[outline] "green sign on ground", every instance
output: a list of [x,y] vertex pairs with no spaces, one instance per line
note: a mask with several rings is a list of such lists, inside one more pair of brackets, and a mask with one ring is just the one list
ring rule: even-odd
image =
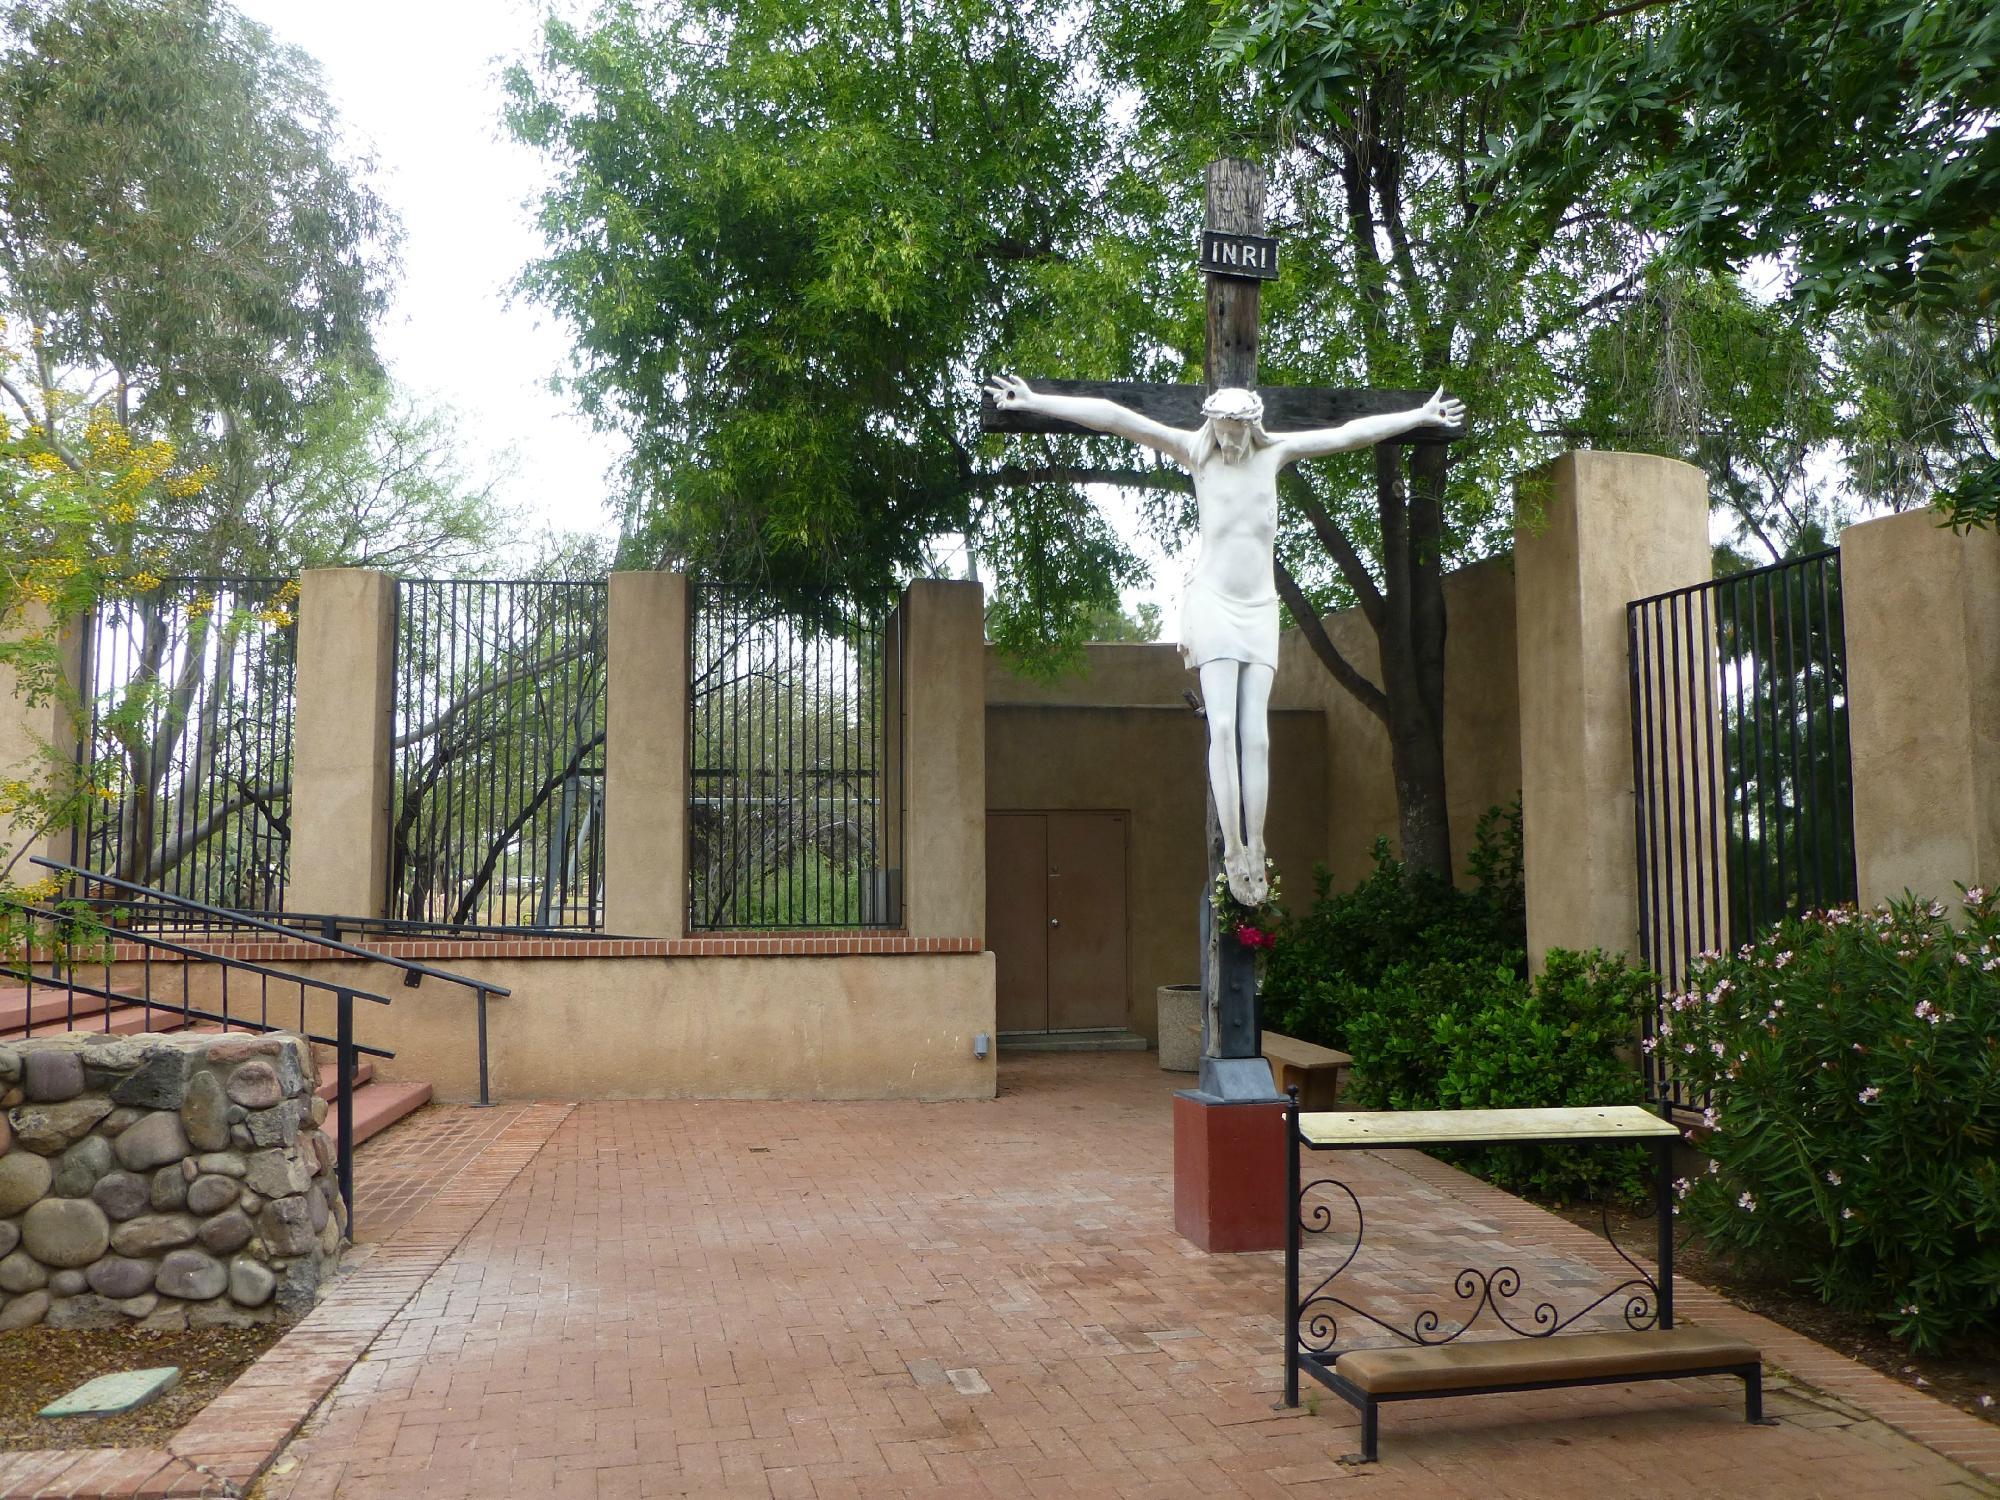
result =
[[110,1374],[94,1378],[40,1410],[39,1415],[46,1418],[112,1415],[131,1411],[147,1403],[177,1384],[181,1372],[179,1367],[169,1366]]

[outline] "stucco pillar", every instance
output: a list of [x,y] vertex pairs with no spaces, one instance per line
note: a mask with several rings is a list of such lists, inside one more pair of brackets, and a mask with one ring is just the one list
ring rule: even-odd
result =
[[292,833],[285,901],[288,911],[379,917],[387,908],[392,784],[390,743],[393,709],[396,584],[389,574],[367,569],[324,569],[303,572],[298,610],[295,726],[291,799]]
[[1930,512],[1912,512],[1863,523],[1844,530],[1840,542],[1858,892],[1864,905],[1911,893],[1952,903],[1955,882],[1990,888],[2000,883],[2000,537],[1987,530],[1954,535]]
[[913,937],[983,938],[985,917],[985,736],[983,589],[976,583],[925,579],[910,585],[900,606],[898,637],[902,653],[902,777],[904,793],[904,911],[906,931]]
[[[60,769],[54,757],[73,757],[78,733],[68,705],[55,696],[30,704],[13,667],[0,663],[0,780],[19,780],[41,786]],[[0,864],[21,855],[10,876],[14,883],[30,883],[50,873],[26,862],[39,854],[68,861],[71,855],[71,833],[67,827],[38,835],[32,818],[0,812]],[[73,622],[59,633],[58,646],[62,671],[72,691],[81,683],[83,632],[80,622]],[[24,635],[47,628],[48,615],[38,605],[30,605],[10,634]]]
[[605,759],[605,930],[627,936],[677,938],[685,934],[687,905],[686,818],[688,803],[688,589],[685,575],[665,572],[614,572],[609,581],[607,729]]
[[1699,469],[1664,457],[1578,450],[1522,476],[1515,557],[1525,879],[1530,960],[1538,971],[1549,948],[1636,953],[1639,923],[1626,604],[1634,599],[1706,581],[1711,571],[1706,478]]

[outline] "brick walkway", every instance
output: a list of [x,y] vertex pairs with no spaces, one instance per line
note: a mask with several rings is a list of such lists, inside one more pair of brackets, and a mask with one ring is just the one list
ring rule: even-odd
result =
[[354,1239],[359,1248],[390,1240],[453,1178],[470,1165],[523,1114],[523,1106],[507,1104],[486,1108],[452,1104],[427,1106],[383,1134],[361,1144],[355,1152],[356,1193]]
[[[590,1102],[574,1109],[476,1227],[401,1310],[257,1488],[266,1499],[483,1496],[1282,1496],[1356,1485],[1355,1494],[1434,1497],[1988,1495],[1993,1487],[1853,1408],[1780,1385],[1767,1404],[1779,1427],[1744,1426],[1737,1383],[1711,1380],[1414,1404],[1386,1412],[1381,1466],[1341,1468],[1357,1428],[1340,1402],[1293,1414],[1271,1409],[1280,1385],[1280,1267],[1276,1255],[1202,1256],[1171,1233],[1169,1091],[1176,1083],[1147,1054],[1009,1058],[1000,1101],[983,1105]],[[1382,1294],[1447,1293],[1450,1273],[1466,1262],[1517,1264],[1528,1288],[1575,1294],[1604,1252],[1589,1235],[1419,1158],[1357,1157],[1351,1179],[1371,1208],[1368,1276]],[[383,1254],[428,1228],[428,1209]]]

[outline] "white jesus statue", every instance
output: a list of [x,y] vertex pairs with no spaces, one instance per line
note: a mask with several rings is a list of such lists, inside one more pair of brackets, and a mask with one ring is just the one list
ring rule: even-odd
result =
[[1439,389],[1425,404],[1403,412],[1360,418],[1329,428],[1270,435],[1262,426],[1263,402],[1254,392],[1239,388],[1218,388],[1202,404],[1203,424],[1195,431],[1171,427],[1110,400],[1035,393],[1020,377],[1002,374],[987,389],[998,408],[1044,415],[1130,440],[1159,452],[1191,473],[1197,501],[1200,539],[1181,616],[1181,648],[1186,666],[1198,672],[1208,729],[1208,777],[1224,840],[1224,867],[1232,895],[1247,907],[1260,905],[1268,892],[1263,832],[1268,802],[1268,702],[1278,662],[1279,610],[1274,568],[1278,473],[1298,460],[1372,446],[1420,428],[1459,426],[1466,408]]

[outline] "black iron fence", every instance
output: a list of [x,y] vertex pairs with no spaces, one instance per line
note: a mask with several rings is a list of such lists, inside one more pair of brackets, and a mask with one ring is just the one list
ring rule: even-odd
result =
[[878,618],[858,614],[843,627],[820,631],[775,614],[750,592],[706,583],[690,587],[688,913],[690,930],[888,927],[901,922],[902,776],[899,636]]
[[399,585],[389,917],[416,923],[597,930],[603,915],[603,780],[606,697],[607,584],[602,580],[404,580]]
[[80,767],[96,790],[70,840],[72,864],[213,905],[266,911],[281,905],[287,870],[295,687],[295,584],[279,578],[171,578],[148,592],[102,602],[83,623],[81,685],[88,720],[79,737]]
[[[1786,915],[1855,900],[1856,884],[1839,552],[1835,549],[1634,602],[1628,608],[1642,954],[1669,994],[1680,988],[1694,956],[1740,942]],[[1650,1052],[1649,1079],[1657,1095],[1682,1103],[1663,1052]]]

